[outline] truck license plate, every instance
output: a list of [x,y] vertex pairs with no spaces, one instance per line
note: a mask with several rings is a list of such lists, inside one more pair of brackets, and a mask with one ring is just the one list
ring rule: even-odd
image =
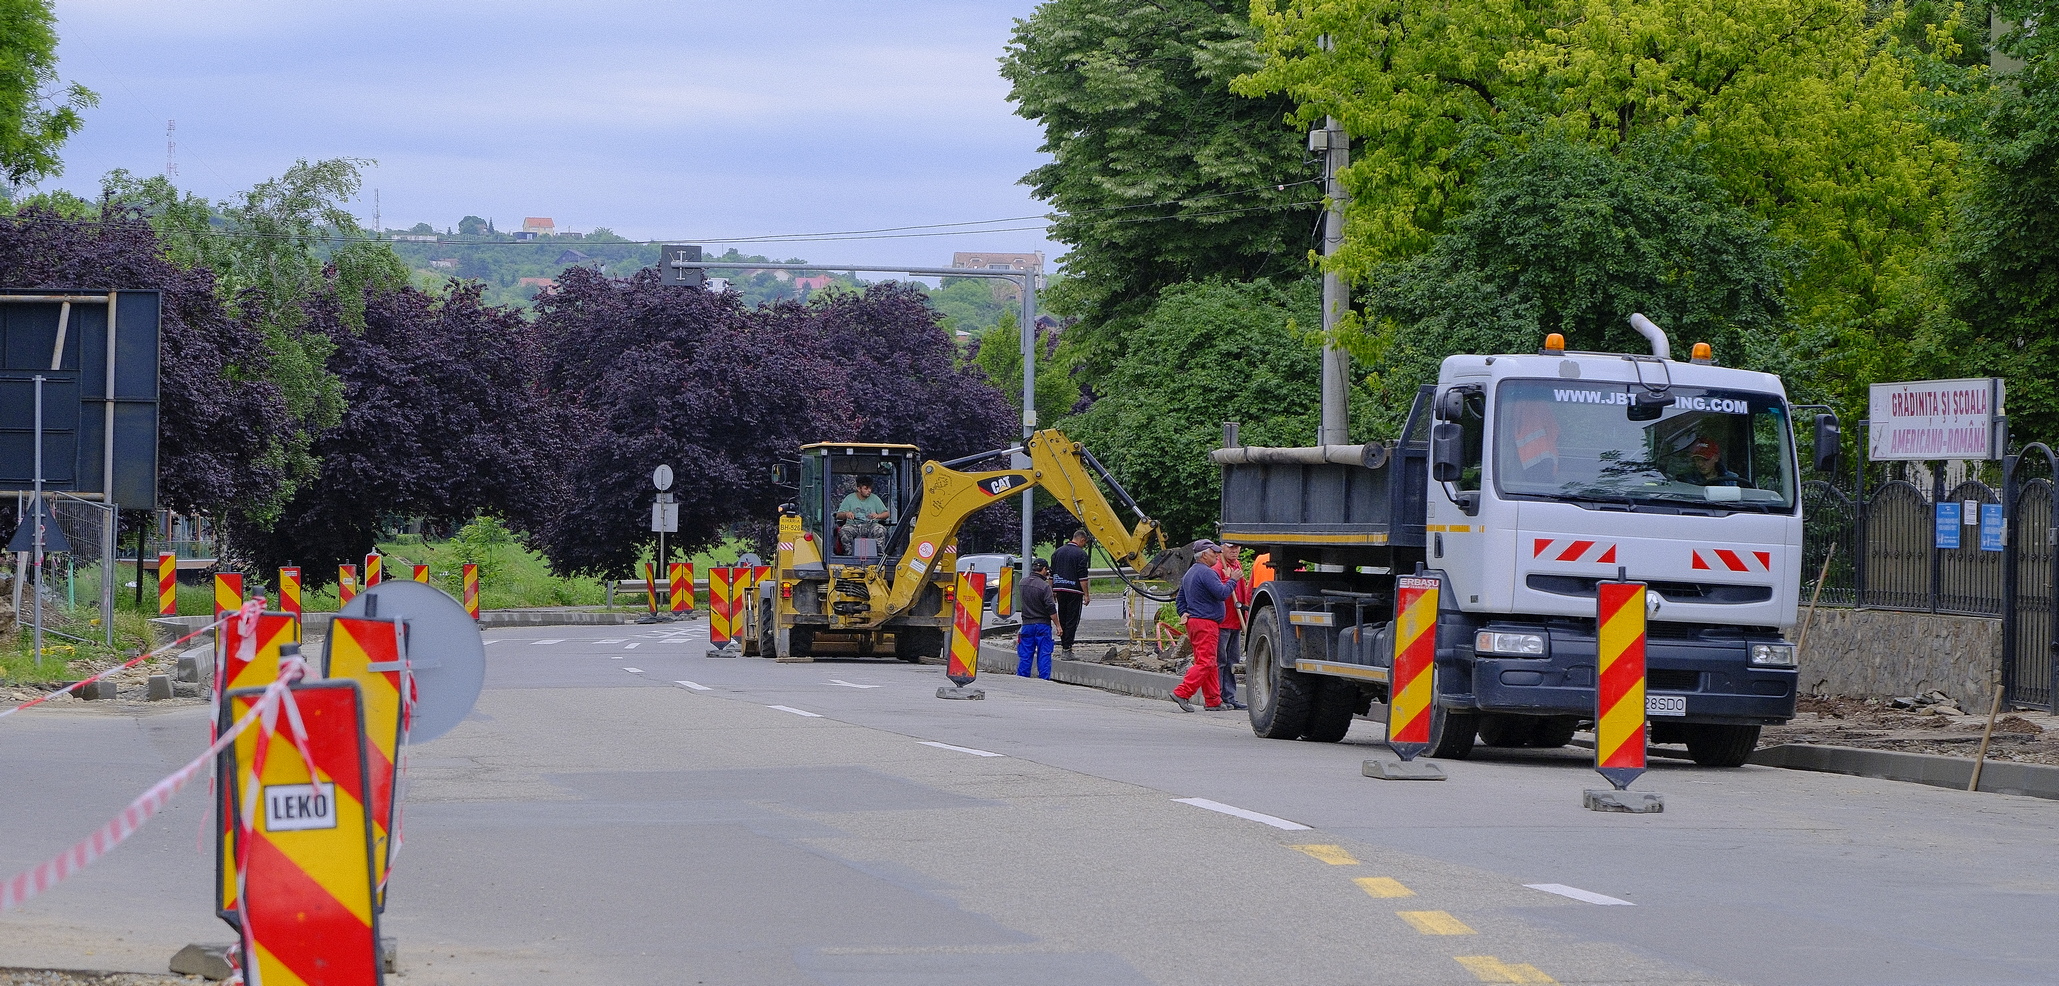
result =
[[1648,716],[1683,716],[1687,714],[1685,696],[1654,695],[1648,694],[1646,701]]

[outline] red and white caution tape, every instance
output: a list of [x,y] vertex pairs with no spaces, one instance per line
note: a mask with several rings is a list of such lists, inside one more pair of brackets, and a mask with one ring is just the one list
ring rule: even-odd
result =
[[252,708],[191,762],[152,786],[103,827],[50,860],[15,875],[0,886],[0,912],[9,911],[79,872],[121,844],[168,803],[173,796],[243,731],[263,717],[271,716],[287,695],[289,680],[297,681],[301,675],[282,672],[281,678],[272,684]]
[[0,711],[0,719],[17,712],[51,700],[59,696],[90,684],[117,672],[130,669],[154,657],[159,656],[188,641],[221,625],[232,613],[158,648],[140,654],[126,663],[99,673],[91,677],[18,705]]

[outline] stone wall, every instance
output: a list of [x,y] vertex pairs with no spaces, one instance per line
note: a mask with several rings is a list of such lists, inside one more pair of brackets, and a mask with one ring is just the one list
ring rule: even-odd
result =
[[1823,608],[1818,609],[1800,658],[1800,691],[1805,695],[1881,698],[1916,696],[1933,689],[1942,691],[1968,710],[1985,710],[1992,700],[1993,673],[2000,666],[2002,633],[2000,619],[1936,615],[1872,609]]

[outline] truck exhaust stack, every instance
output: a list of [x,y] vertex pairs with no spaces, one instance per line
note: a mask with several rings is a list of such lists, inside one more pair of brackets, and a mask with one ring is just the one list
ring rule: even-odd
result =
[[1664,331],[1641,313],[1633,313],[1629,320],[1632,327],[1650,342],[1653,354],[1661,359],[1670,359],[1670,343]]

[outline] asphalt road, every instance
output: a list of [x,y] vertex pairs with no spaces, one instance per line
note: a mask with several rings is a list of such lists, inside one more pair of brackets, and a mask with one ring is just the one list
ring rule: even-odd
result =
[[[1447,766],[1445,783],[1381,782],[1360,777],[1361,760],[1385,752],[1371,723],[1335,746],[1257,740],[1240,714],[1177,712],[1172,704],[1011,677],[985,675],[986,702],[939,701],[940,668],[876,662],[787,663],[705,657],[705,623],[677,627],[541,628],[489,632],[487,690],[467,723],[413,753],[404,834],[383,933],[399,938],[405,983],[1073,984],[1478,983],[2014,984],[2059,982],[2059,873],[2052,802],[1762,768],[1713,770],[1661,761],[1635,787],[1666,795],[1666,814],[1634,816],[1583,811],[1580,790],[1602,785],[1575,751],[1492,754]],[[206,798],[195,789],[102,864],[0,920],[0,965],[159,971],[182,943],[229,939],[208,909],[209,857],[197,851]],[[0,722],[0,876],[35,863],[90,830],[205,742],[204,709],[132,712],[69,705]]]

